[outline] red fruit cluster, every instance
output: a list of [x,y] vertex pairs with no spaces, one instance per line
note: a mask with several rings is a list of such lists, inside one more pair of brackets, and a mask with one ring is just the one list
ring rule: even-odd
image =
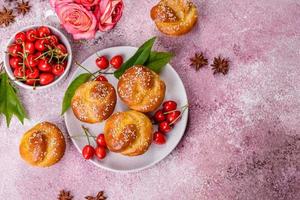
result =
[[90,159],[94,157],[95,156],[100,160],[105,158],[106,156],[106,144],[104,136],[104,134],[99,134],[95,140],[97,144],[97,147],[95,148],[91,145],[90,144],[83,147],[82,154],[85,159]]
[[106,56],[98,56],[96,60],[95,61],[96,64],[99,69],[100,75],[99,75],[94,79],[97,81],[104,81],[108,82],[107,78],[103,75],[101,75],[101,70],[105,70],[106,69],[111,65],[113,68],[118,69],[120,68],[123,63],[123,57],[121,55],[117,55],[113,57],[112,57],[110,61],[108,59]]
[[113,68],[118,69],[119,69],[123,63],[123,57],[121,55],[117,55],[113,57],[112,57],[110,61],[108,59],[106,56],[99,56],[96,60],[96,62],[95,60],[97,66],[102,70],[107,69],[109,66],[110,64]]
[[157,144],[164,144],[166,141],[166,134],[170,132],[176,123],[177,123],[181,116],[181,111],[176,110],[177,108],[177,103],[174,101],[168,100],[170,101],[165,101],[163,104],[163,108],[156,111],[153,117],[153,119],[158,125],[158,131],[155,132],[153,138],[154,136],[153,141]]
[[51,83],[58,77],[62,75],[67,65],[67,61],[68,53],[66,47],[62,44],[57,35],[53,34],[49,28],[45,26],[40,26],[39,28],[27,30],[26,32],[20,32],[15,35],[15,39],[13,43],[7,47],[7,52],[9,55],[9,63],[12,70],[16,79],[28,85],[32,85],[36,86],[41,85],[47,85]]

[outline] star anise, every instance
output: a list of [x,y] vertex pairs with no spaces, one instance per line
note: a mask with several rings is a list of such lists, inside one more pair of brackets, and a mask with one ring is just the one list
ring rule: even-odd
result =
[[0,26],[4,24],[4,25],[6,28],[9,24],[14,22],[15,20],[15,16],[13,14],[13,10],[9,9],[5,8],[7,7],[2,7],[4,8],[0,11]]
[[18,12],[19,13],[23,15],[23,16],[30,11],[31,6],[29,5],[29,1],[26,2],[23,0],[22,1],[17,3],[17,7],[16,8]]
[[220,55],[219,57],[215,57],[212,66],[211,64],[212,68],[212,70],[215,72],[212,74],[223,73],[221,74],[226,75],[228,73],[229,67],[229,59],[227,58],[222,58]]
[[72,200],[73,198],[73,197],[70,193],[70,191],[67,191],[64,190],[60,191],[58,198],[58,200]]
[[86,196],[85,199],[90,200],[106,200],[107,198],[108,197],[104,196],[104,191],[100,191],[100,193],[99,191],[96,197],[90,196]]
[[197,71],[201,68],[207,65],[208,64],[208,60],[204,57],[203,52],[199,53],[195,53],[195,56],[192,58],[190,58],[191,63],[190,66],[194,67],[196,70]]

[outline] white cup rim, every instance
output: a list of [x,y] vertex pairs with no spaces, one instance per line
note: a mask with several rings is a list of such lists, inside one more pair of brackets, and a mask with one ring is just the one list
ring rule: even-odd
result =
[[[15,81],[15,84],[25,89],[36,90],[41,90],[48,89],[54,86],[60,82],[66,77],[70,70],[72,62],[72,51],[70,43],[67,38],[61,31],[54,27],[49,25],[31,25],[23,28],[19,30],[11,37],[7,43],[6,48],[13,43],[14,40],[17,33],[42,26],[46,26],[47,27],[58,36],[60,40],[66,47],[69,55],[68,56],[67,65],[63,74],[56,79],[51,83],[47,85],[41,86],[32,86],[25,84],[20,81]],[[9,56],[6,52],[4,55],[4,67],[10,79],[13,80],[15,79],[13,72],[9,63]]]

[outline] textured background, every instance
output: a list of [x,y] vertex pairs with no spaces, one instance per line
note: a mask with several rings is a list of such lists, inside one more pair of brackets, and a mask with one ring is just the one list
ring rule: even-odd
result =
[[[48,120],[57,123],[66,134],[63,119],[59,114],[62,99],[68,81],[51,91],[43,92],[19,91],[31,119],[23,127],[15,118],[8,130],[2,116],[0,120],[0,199],[22,199],[26,200],[41,199],[46,200],[55,199],[59,190],[64,189],[71,190],[76,199],[83,199],[86,194],[94,194],[103,189],[111,200],[149,200],[248,199],[300,199],[300,60],[300,2],[296,0],[230,0],[196,1],[201,16],[198,25],[187,35],[176,38],[164,36],[157,31],[149,16],[149,11],[156,1],[152,0],[125,0],[124,16],[114,30],[101,35],[98,39],[84,44],[73,43],[74,60],[81,61],[97,50],[112,46],[123,45],[138,45],[155,34],[159,36],[157,49],[174,51],[176,56],[171,62],[181,77],[186,87],[191,106],[188,128],[184,137],[178,147],[163,161],[151,168],[137,173],[118,174],[99,169],[83,159],[69,140],[65,155],[59,163],[47,169],[31,168],[19,158],[18,147],[20,138],[24,132],[38,122]],[[24,17],[18,17],[17,22],[7,28],[0,28],[1,42],[1,57],[8,38],[21,27],[33,24],[48,24],[43,14],[50,8],[47,1],[30,0],[33,5],[32,12]],[[210,59],[219,54],[231,58],[231,67],[228,75],[213,75],[209,66],[196,73],[189,65],[189,58],[197,51],[204,51]],[[73,66],[71,75],[77,67]]]

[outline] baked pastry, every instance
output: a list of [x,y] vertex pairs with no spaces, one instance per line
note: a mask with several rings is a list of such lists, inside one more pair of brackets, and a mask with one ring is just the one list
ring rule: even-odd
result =
[[48,167],[56,163],[63,157],[65,150],[66,145],[65,144],[65,140],[63,135],[59,128],[55,125],[49,122],[43,122],[38,124],[31,129],[26,132],[23,136],[20,143],[19,150],[21,156],[25,161],[31,165],[41,167]]
[[76,90],[71,102],[71,106],[74,114],[80,121],[88,123],[95,123],[100,122],[106,119],[113,113],[116,103],[116,93],[114,87],[109,83],[105,81],[90,81],[83,84]]
[[104,129],[104,134],[106,143],[109,150],[113,152],[118,152],[124,155],[129,156],[135,156],[140,155],[146,152],[151,144],[152,140],[152,124],[150,120],[147,116],[142,113],[132,110],[129,111],[114,113],[106,122]]
[[124,74],[120,77],[117,88],[118,93],[120,98],[129,108],[142,112],[150,112],[156,110],[161,104],[165,96],[165,92],[166,88],[165,83],[160,79],[159,75],[154,72],[148,68],[140,65],[136,65],[126,70]]
[[196,6],[192,2],[188,0],[162,0],[151,9],[151,17],[154,21],[158,29],[162,32],[168,35],[174,35],[176,36],[184,34],[190,31],[196,23],[198,18],[198,14]]

